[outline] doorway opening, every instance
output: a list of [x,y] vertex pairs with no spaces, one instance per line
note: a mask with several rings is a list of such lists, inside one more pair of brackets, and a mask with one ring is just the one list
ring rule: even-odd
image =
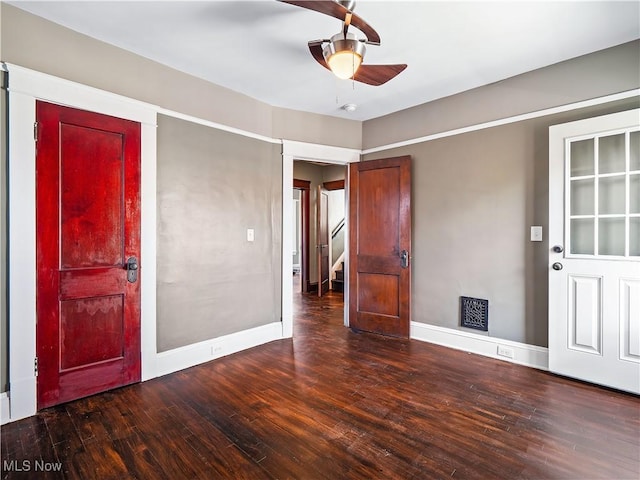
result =
[[346,204],[345,183],[347,171],[347,166],[298,160],[293,161],[293,187],[292,191],[293,213],[292,289],[294,308],[296,313],[307,308],[331,309],[332,312],[340,311],[340,318],[344,318],[344,283],[346,232]]

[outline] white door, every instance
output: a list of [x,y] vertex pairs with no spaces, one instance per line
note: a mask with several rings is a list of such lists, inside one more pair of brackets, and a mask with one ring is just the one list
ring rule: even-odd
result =
[[640,110],[633,110],[550,127],[549,186],[549,368],[553,372],[626,391],[640,393]]
[[329,205],[329,191],[325,189],[321,184],[317,188],[316,200],[317,216],[316,235],[317,253],[318,296],[320,297],[329,291],[330,283],[330,241],[328,205]]

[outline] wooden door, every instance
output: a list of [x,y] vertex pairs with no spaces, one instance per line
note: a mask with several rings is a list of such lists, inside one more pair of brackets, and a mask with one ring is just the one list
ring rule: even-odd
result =
[[635,393],[640,393],[640,109],[550,127],[549,149],[549,219],[549,367],[552,372]]
[[39,409],[135,382],[140,381],[140,282],[136,259],[140,259],[140,125],[133,122],[37,101],[37,107],[37,240],[37,360],[38,364],[37,395]]
[[410,208],[411,186],[411,158],[407,156],[351,164],[349,172],[349,220],[350,224],[349,255],[349,320],[351,328],[385,335],[408,338],[410,321],[410,292],[411,212]]
[[318,296],[322,296],[329,291],[330,283],[330,260],[328,214],[328,198],[329,192],[323,186],[318,186],[317,193],[317,200],[316,204],[317,208],[317,260],[318,266],[317,270],[318,274]]

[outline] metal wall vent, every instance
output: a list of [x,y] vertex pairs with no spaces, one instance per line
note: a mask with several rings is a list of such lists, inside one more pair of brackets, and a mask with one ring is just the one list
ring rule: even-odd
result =
[[462,296],[461,299],[461,326],[484,331],[488,331],[488,312],[489,304],[489,300]]

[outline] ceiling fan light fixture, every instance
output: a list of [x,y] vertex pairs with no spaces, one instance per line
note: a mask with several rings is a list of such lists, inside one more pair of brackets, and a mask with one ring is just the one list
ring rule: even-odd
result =
[[333,73],[339,78],[344,79],[348,79],[353,77],[362,63],[366,49],[364,43],[357,40],[353,34],[344,35],[340,33],[332,37],[323,50],[323,55],[327,64]]
[[353,77],[362,62],[362,57],[351,51],[343,51],[334,53],[327,61],[329,67],[336,76],[341,79],[349,79]]

